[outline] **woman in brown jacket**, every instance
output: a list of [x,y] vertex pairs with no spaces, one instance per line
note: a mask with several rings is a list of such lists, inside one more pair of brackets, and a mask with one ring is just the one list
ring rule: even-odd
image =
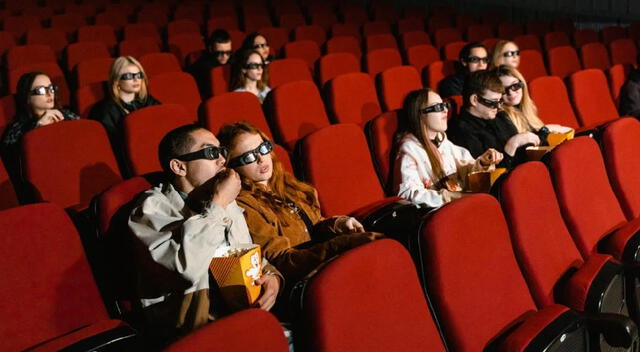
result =
[[264,255],[283,275],[288,285],[292,285],[326,260],[349,249],[371,241],[381,234],[365,232],[361,224],[354,218],[346,216],[339,216],[328,218],[322,218],[315,188],[310,185],[300,181],[284,169],[273,151],[273,144],[265,134],[247,123],[240,122],[222,127],[218,135],[219,141],[229,149],[228,166],[235,169],[241,176],[242,189],[236,200],[243,209],[250,233],[255,243],[260,244]]

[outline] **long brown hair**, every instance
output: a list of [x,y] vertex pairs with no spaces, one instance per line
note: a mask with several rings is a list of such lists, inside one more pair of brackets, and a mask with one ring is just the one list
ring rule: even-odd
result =
[[251,55],[258,55],[263,65],[263,72],[261,78],[257,83],[258,90],[262,91],[266,87],[268,83],[269,75],[268,67],[259,52],[258,52],[253,49],[247,49],[249,50],[240,51],[232,67],[231,78],[231,82],[230,87],[232,91],[239,88],[244,88],[247,81],[246,76],[243,70],[245,70],[244,66],[246,65]]
[[[282,164],[278,159],[275,153],[271,153],[273,171],[271,177],[268,182],[268,188],[249,179],[241,175],[242,188],[252,194],[257,199],[264,202],[277,212],[282,214],[286,213],[289,209],[286,203],[290,201],[294,202],[299,201],[301,197],[306,204],[315,209],[319,209],[319,206],[315,189],[310,185],[298,180],[291,174],[283,169]],[[217,137],[222,145],[226,146],[230,151],[235,147],[238,137],[244,134],[257,134],[261,136],[264,141],[270,141],[269,137],[263,132],[252,125],[245,122],[237,122],[237,123],[226,125],[221,128]]]
[[522,100],[518,106],[510,106],[506,104],[503,104],[503,109],[508,115],[516,127],[519,133],[529,131],[533,129],[536,131],[543,127],[544,124],[539,117],[537,111],[537,107],[529,95],[528,88],[526,81],[520,72],[515,68],[505,65],[500,65],[495,69],[496,75],[499,78],[503,76],[511,76],[523,83],[522,94]]
[[398,146],[403,137],[410,134],[416,137],[426,152],[434,174],[437,180],[436,184],[443,180],[446,176],[443,169],[441,155],[437,147],[428,137],[425,125],[424,126],[421,111],[422,106],[429,103],[428,98],[429,92],[437,93],[429,88],[411,91],[407,96],[404,102],[403,112],[402,116],[399,120],[399,125],[396,137]]

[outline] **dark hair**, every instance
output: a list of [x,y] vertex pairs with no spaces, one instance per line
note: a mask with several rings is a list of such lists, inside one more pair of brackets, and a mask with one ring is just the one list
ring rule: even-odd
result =
[[466,60],[470,55],[472,50],[476,48],[483,48],[488,54],[488,51],[486,47],[481,43],[477,42],[473,42],[466,45],[460,50],[459,55],[459,61],[466,61]]
[[254,42],[257,36],[263,36],[267,40],[266,36],[263,35],[258,32],[253,32],[249,34],[248,34],[243,41],[241,47],[240,46],[240,51],[253,50],[254,48]]
[[[243,72],[244,66],[248,61],[250,56],[254,54],[259,56],[263,66],[265,62],[260,53],[251,48],[247,50],[243,50],[239,52],[232,64],[230,88],[231,92],[236,89],[244,87],[246,80]],[[264,66],[261,80],[257,82],[257,87],[261,92],[267,85],[269,77],[268,71],[268,67]]]
[[[20,77],[16,87],[15,101],[16,103],[16,119],[21,120],[28,120],[34,118],[33,111],[30,105],[29,101],[31,94],[31,88],[37,76],[43,75],[49,77],[47,74],[39,71],[32,71],[24,74]],[[58,109],[58,92],[54,96],[54,107]]]
[[490,90],[494,92],[504,94],[504,88],[501,81],[494,70],[480,70],[469,74],[466,79],[464,84],[463,93],[464,106],[469,106],[470,99],[471,95],[475,94],[481,97],[485,90]]
[[196,124],[190,124],[188,125],[184,125],[174,129],[169,132],[164,136],[159,144],[158,151],[158,156],[162,169],[170,180],[175,176],[169,165],[171,160],[181,155],[188,153],[194,143],[194,139],[190,134],[195,131],[204,128]]
[[231,37],[229,33],[225,30],[223,29],[217,29],[212,32],[212,33],[207,39],[207,46],[212,47],[216,44],[226,43],[231,42]]

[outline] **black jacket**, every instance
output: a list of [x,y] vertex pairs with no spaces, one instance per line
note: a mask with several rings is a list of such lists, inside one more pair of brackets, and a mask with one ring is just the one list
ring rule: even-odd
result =
[[458,95],[462,95],[463,90],[466,77],[466,75],[462,73],[456,73],[458,74],[451,75],[442,80],[439,85],[438,90],[439,93],[442,98]]
[[620,91],[619,100],[620,98],[619,107],[619,112],[621,116],[633,116],[640,119],[640,70],[634,69],[629,75],[628,79],[622,87]]
[[206,97],[210,97],[212,94],[211,89],[210,70],[220,65],[217,60],[217,59],[212,53],[204,52],[201,57],[188,67],[187,67],[185,71],[192,75],[197,83],[201,96]]

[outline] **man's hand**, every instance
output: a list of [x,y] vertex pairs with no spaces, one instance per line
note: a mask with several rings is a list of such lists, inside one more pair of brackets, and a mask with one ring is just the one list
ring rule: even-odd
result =
[[212,201],[216,204],[222,207],[225,207],[235,200],[241,189],[241,182],[238,173],[231,169],[227,169],[217,174],[212,197]]
[[334,228],[337,234],[341,234],[345,233],[364,232],[364,228],[360,222],[352,217],[348,217],[344,216],[338,218],[335,223]]
[[478,157],[478,159],[480,162],[482,166],[489,166],[493,164],[498,164],[502,161],[503,157],[502,153],[501,153],[496,150],[490,147],[487,151]]
[[279,291],[280,284],[279,280],[276,275],[270,274],[263,274],[255,283],[262,286],[263,292],[260,298],[256,301],[255,305],[267,311],[269,311],[275,304],[277,295]]
[[45,112],[40,118],[37,123],[38,126],[43,126],[47,125],[64,120],[64,116],[59,110],[55,109],[50,109],[52,110],[46,110]]

